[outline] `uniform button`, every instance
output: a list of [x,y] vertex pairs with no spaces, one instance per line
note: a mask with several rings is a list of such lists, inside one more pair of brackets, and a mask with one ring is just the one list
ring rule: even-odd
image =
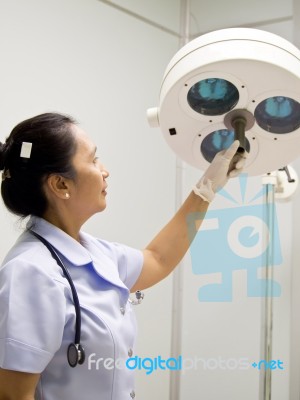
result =
[[135,393],[133,390],[130,394],[131,398],[134,399],[135,397]]
[[128,351],[128,356],[131,357],[132,357],[133,353],[133,349],[132,351],[131,347]]
[[125,313],[125,309],[126,308],[122,307],[120,309],[121,314],[124,315]]

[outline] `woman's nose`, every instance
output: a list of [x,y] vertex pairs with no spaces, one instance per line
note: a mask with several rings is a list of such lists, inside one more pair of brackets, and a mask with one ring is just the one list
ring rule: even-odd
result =
[[101,172],[102,175],[104,179],[108,178],[109,176],[109,172],[105,169],[104,168]]

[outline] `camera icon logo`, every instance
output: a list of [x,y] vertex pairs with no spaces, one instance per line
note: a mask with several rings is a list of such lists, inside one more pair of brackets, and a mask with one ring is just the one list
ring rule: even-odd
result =
[[[253,205],[249,204],[225,209],[212,210],[205,213],[191,213],[188,217],[187,222],[190,239],[194,238],[190,248],[193,274],[200,275],[221,273],[222,279],[221,283],[203,285],[199,290],[198,299],[202,302],[227,302],[232,301],[232,275],[235,270],[247,270],[247,297],[262,297],[269,296],[278,297],[281,293],[281,286],[273,280],[269,280],[258,278],[259,270],[268,265],[272,261],[271,267],[280,265],[282,261],[277,217],[274,203],[268,205],[268,210],[272,209],[272,221],[267,220],[270,212],[266,213],[266,205],[262,203]],[[200,230],[196,232],[200,221],[202,222]],[[248,179],[243,176],[239,179]]]

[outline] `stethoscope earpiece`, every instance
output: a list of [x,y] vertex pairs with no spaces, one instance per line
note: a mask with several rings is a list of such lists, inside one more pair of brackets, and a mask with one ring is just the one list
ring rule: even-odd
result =
[[135,292],[136,300],[130,299],[129,298],[129,302],[133,305],[136,305],[141,304],[141,303],[144,298],[144,293],[139,290]]
[[77,364],[81,365],[84,363],[85,359],[85,353],[84,349],[81,344],[77,344],[71,343],[68,347],[67,356],[69,365],[73,368],[77,366]]

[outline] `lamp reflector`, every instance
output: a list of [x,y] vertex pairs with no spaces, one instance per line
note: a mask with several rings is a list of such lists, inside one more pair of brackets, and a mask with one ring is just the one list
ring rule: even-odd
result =
[[256,107],[254,115],[257,123],[261,128],[271,133],[284,134],[292,132],[297,129],[300,125],[300,104],[296,101],[291,98],[282,96],[274,96],[276,97],[271,97],[264,100]]
[[[203,140],[200,147],[201,152],[206,161],[211,162],[215,156],[219,151],[225,150],[231,146],[235,139],[235,134],[233,130],[224,129],[220,129],[213,132],[207,135]],[[250,150],[250,144],[247,138],[246,140],[246,151],[249,152]]]
[[187,100],[191,108],[195,111],[203,115],[208,115],[212,116],[217,115],[222,115],[231,110],[237,103],[239,99],[239,93],[236,87],[230,82],[224,79],[214,78],[208,78],[200,81],[194,84],[189,91],[187,96]]

